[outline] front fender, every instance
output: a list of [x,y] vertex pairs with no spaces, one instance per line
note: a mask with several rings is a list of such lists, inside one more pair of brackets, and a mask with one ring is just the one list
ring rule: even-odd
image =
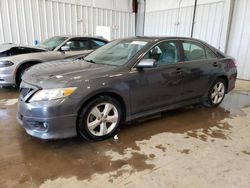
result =
[[129,93],[129,89],[125,83],[121,83],[118,85],[112,86],[114,87],[110,87],[108,86],[104,87],[105,85],[102,87],[101,88],[92,90],[92,87],[90,86],[86,86],[82,89],[86,90],[85,94],[79,94],[83,96],[81,100],[80,99],[80,104],[78,109],[78,113],[84,106],[84,105],[94,98],[101,95],[113,95],[119,97],[119,99],[121,99],[125,109],[126,118],[129,114],[130,116],[130,110],[129,97],[130,97]]

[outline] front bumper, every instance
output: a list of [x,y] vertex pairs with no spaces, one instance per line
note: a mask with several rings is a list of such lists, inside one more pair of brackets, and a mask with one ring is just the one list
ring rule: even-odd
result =
[[[28,134],[34,137],[42,139],[56,139],[73,137],[77,135],[75,125],[76,127],[76,116],[74,115],[70,115],[58,117],[50,118],[39,118],[24,116],[19,112],[18,112],[17,116],[17,120],[19,123],[25,130]],[[43,126],[47,126],[42,129]]]
[[30,88],[30,93],[26,93],[24,98],[22,94],[22,90],[19,98],[18,107],[17,120],[19,123],[26,131],[30,135],[42,139],[55,139],[72,137],[77,135],[76,129],[77,113],[77,104],[79,104],[78,100],[74,98],[65,98],[56,100],[35,102],[29,103],[27,99],[36,89],[35,86],[32,86],[22,83],[21,87],[26,87]]
[[12,74],[1,74],[0,72],[0,85],[6,86],[5,85],[7,86],[10,85],[15,85],[16,84],[15,80],[15,76]]
[[228,86],[227,93],[228,93],[234,89],[235,87],[236,82],[237,78],[237,71],[236,73],[231,75],[229,78]]

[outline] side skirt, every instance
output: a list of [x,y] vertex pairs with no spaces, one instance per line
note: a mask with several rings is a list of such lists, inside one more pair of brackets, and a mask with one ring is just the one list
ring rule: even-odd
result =
[[169,105],[165,107],[160,108],[147,111],[131,115],[126,118],[126,122],[127,122],[144,117],[151,115],[152,115],[166,111],[172,110],[175,109],[182,107],[187,106],[194,104],[200,103],[201,101],[201,99],[200,98],[196,98],[191,100],[181,102],[176,104]]

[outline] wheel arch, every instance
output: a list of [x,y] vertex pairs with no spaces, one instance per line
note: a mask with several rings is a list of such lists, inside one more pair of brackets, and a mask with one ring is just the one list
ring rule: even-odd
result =
[[225,81],[226,85],[226,93],[228,93],[228,89],[229,81],[228,77],[225,75],[221,75],[220,77],[219,75],[217,79],[223,79]]
[[226,85],[226,95],[228,92],[228,88],[229,80],[227,76],[225,75],[217,75],[219,76],[215,76],[214,79],[211,79],[208,86],[209,86],[206,90],[201,98],[202,102],[205,98],[206,100],[206,97],[210,89],[216,80],[221,79],[223,79],[225,81]]
[[43,62],[39,61],[40,60],[29,60],[31,61],[26,61],[18,65],[18,66],[15,71],[15,82],[17,83],[18,76],[20,72],[22,69],[23,68],[28,65],[31,65],[32,66]]
[[125,121],[126,117],[128,113],[127,105],[124,99],[121,95],[114,91],[98,91],[100,92],[96,92],[96,93],[91,95],[81,103],[80,107],[77,112],[77,115],[78,117],[81,111],[84,107],[87,104],[91,101],[98,97],[104,96],[108,96],[113,98],[119,102],[121,106],[122,112],[122,121]]

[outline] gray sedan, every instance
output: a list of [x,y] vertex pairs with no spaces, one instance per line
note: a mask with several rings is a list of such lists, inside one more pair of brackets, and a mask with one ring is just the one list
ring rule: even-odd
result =
[[69,58],[90,53],[92,50],[104,45],[108,42],[105,39],[93,37],[73,36],[57,36],[49,39],[43,42],[37,47],[21,46],[13,44],[8,44],[0,45],[0,86],[7,85],[19,85],[23,74],[27,69],[36,64],[47,61],[58,60]]
[[206,107],[216,107],[221,103],[225,95],[234,88],[237,72],[234,59],[226,56],[216,49],[202,41],[188,38],[160,37],[136,37],[134,38],[122,39],[114,41],[96,50],[81,60],[61,62],[53,62],[37,65],[28,70],[24,75],[20,91],[17,119],[29,135],[44,139],[63,138],[78,135],[88,140],[101,140],[109,137],[115,133],[121,122],[125,122],[167,110],[201,102]]

